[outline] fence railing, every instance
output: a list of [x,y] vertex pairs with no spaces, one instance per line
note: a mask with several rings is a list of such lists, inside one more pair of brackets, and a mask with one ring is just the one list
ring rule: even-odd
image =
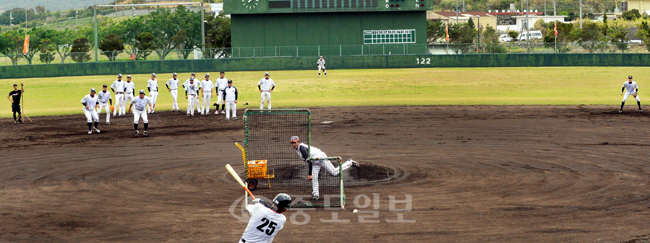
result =
[[[332,45],[298,46],[252,47],[243,47],[208,49],[203,51],[199,48],[191,49],[166,49],[138,51],[134,53],[131,49],[119,52],[100,52],[97,58],[99,62],[121,61],[136,61],[202,59],[287,57],[350,56],[395,55],[423,55],[427,54],[440,55],[484,54],[497,53],[517,54],[534,53],[648,53],[648,48],[645,44],[631,43],[606,43],[602,42],[594,43],[568,43],[562,42],[554,43],[532,42],[485,43],[455,44],[435,44],[431,45],[417,44],[380,44],[358,45]],[[26,55],[18,54],[13,57],[0,55],[0,65],[21,65],[55,63],[95,62],[95,50],[84,53],[37,53],[31,57],[31,64]]]

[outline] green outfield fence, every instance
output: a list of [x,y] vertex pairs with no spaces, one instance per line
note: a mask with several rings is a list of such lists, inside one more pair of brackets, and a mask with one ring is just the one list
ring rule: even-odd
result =
[[[402,68],[437,67],[533,67],[556,66],[650,66],[650,55],[635,53],[620,53],[562,54],[536,54],[477,54],[455,55],[388,55],[366,56],[325,56],[328,69]],[[264,58],[238,58],[216,59],[148,61],[137,62],[129,61],[88,63],[0,66],[0,78],[4,79],[19,78],[97,75],[114,75],[118,73],[133,74],[180,72],[249,71],[272,70],[316,70],[317,57],[268,57]]]

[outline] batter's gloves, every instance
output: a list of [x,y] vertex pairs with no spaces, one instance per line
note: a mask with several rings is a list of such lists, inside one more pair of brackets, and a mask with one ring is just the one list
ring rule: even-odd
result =
[[110,107],[111,112],[115,111],[114,110],[114,106],[112,104]]

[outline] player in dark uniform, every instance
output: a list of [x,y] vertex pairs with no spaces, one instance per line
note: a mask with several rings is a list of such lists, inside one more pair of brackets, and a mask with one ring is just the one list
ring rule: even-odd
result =
[[[25,92],[23,83],[21,83],[21,90],[18,90],[18,85],[16,84],[13,85],[14,90],[9,93],[8,97],[7,97],[12,104],[12,110],[15,123],[22,123],[21,116],[21,109],[20,105],[21,95]],[[18,116],[16,116],[16,113],[18,113]]]

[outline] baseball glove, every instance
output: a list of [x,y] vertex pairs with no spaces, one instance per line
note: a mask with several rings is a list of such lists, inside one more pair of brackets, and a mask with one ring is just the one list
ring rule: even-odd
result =
[[112,111],[114,111],[114,106],[112,104],[110,107],[111,112]]
[[632,95],[635,99],[637,96],[637,92],[633,92],[635,93],[632,93]]

